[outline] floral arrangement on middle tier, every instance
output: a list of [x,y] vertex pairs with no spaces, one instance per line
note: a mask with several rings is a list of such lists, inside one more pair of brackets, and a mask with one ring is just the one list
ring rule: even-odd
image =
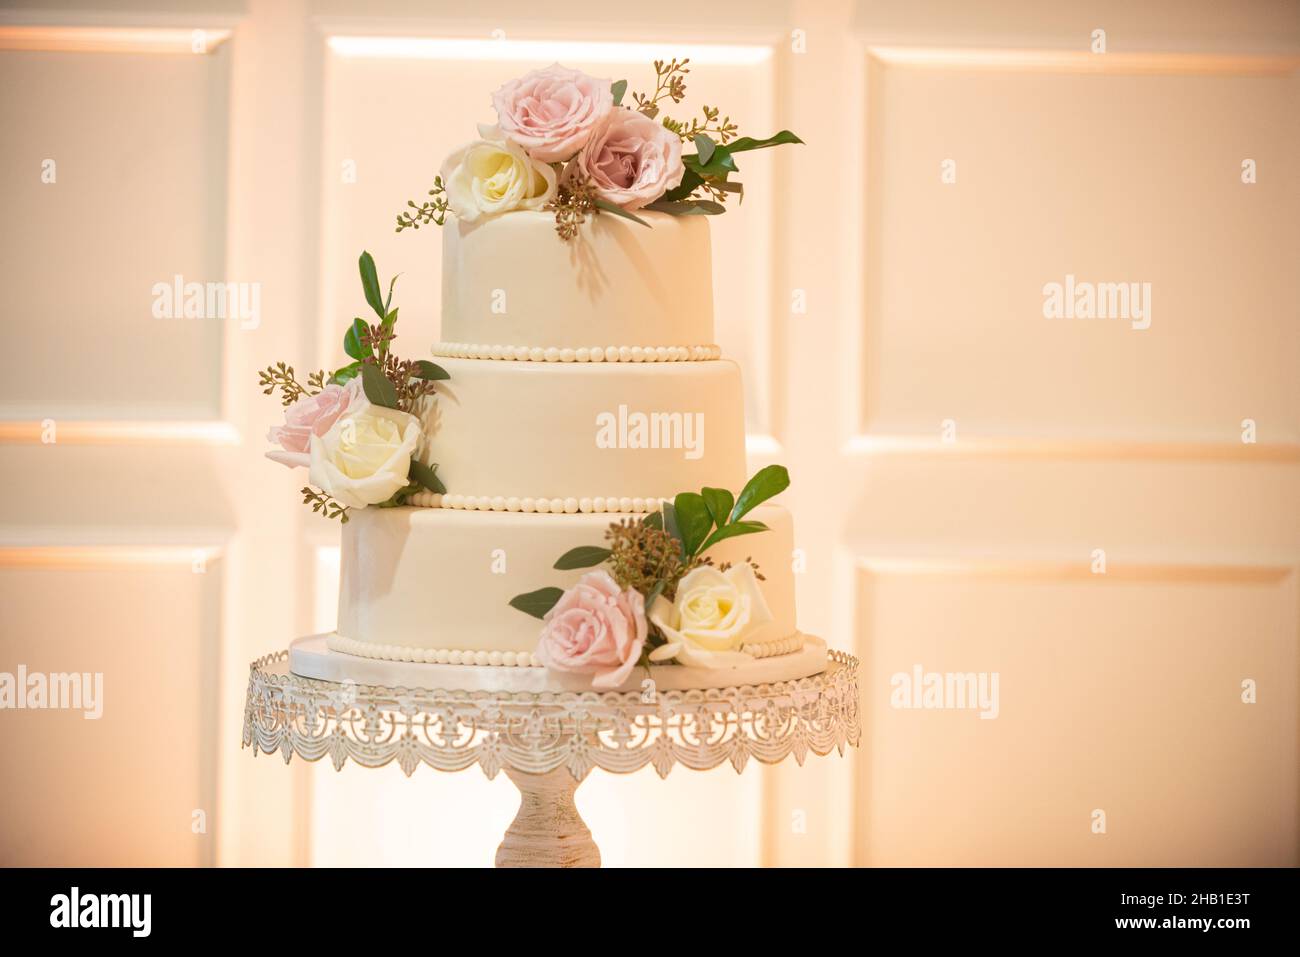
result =
[[[597,78],[557,63],[506,83],[491,96],[497,123],[479,125],[479,138],[460,147],[445,159],[425,202],[407,201],[408,210],[397,216],[397,231],[431,224],[443,226],[448,210],[464,224],[516,210],[545,210],[555,213],[557,234],[565,241],[576,237],[589,214],[609,213],[649,226],[636,212],[642,209],[676,215],[715,215],[725,212],[729,194],[743,201],[743,185],[732,177],[739,172],[735,154],[803,141],[786,129],[762,140],[738,135],[738,127],[716,107],[703,106],[700,115],[685,121],[661,114],[666,103],[679,104],[685,98],[689,59],[654,62],[655,86],[650,93],[632,92],[632,105],[624,105],[629,81]],[[689,144],[696,152],[682,152]]]
[[535,655],[549,670],[592,675],[593,688],[615,688],[625,682],[635,666],[672,662],[698,668],[725,668],[755,660],[744,648],[774,620],[759,584],[764,576],[753,562],[714,564],[707,550],[724,539],[768,531],[764,523],[743,518],[752,509],[790,486],[787,468],[773,464],[755,473],[738,496],[717,487],[680,493],[658,513],[611,524],[606,533],[607,546],[581,546],[568,551],[553,564],[559,570],[594,568],[567,590],[552,586],[516,596],[509,605],[544,621]]
[[354,317],[343,338],[344,352],[352,361],[330,372],[322,370],[309,374],[305,384],[298,380],[293,366],[281,361],[259,373],[259,385],[268,396],[279,392],[284,409],[284,424],[270,429],[267,440],[279,447],[265,454],[270,459],[291,468],[308,468],[310,483],[302,488],[303,501],[317,514],[346,523],[350,509],[399,506],[419,492],[446,493],[434,466],[424,463],[426,437],[419,418],[423,401],[434,392],[434,382],[450,378],[445,369],[428,360],[403,360],[391,350],[399,311],[391,303],[397,276],[390,281],[387,296],[383,295],[373,256],[363,250],[358,262],[364,297],[380,321],[373,323]]

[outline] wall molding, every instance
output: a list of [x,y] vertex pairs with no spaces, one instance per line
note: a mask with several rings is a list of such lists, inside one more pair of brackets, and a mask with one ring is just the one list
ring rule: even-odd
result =
[[45,420],[0,420],[0,445],[176,445],[231,446],[241,444],[241,435],[233,423],[219,420],[174,421],[160,420],[147,421],[113,420],[63,420],[51,417],[55,432],[56,442],[44,443]]
[[232,36],[232,31],[224,27],[106,27],[39,25],[0,25],[0,50],[9,51],[170,54],[201,55],[211,54]]
[[1255,443],[1249,444],[1233,441],[1194,441],[1151,439],[1073,439],[1041,437],[962,436],[950,444],[930,434],[910,433],[890,434],[865,433],[852,436],[841,450],[848,457],[866,457],[910,455],[1052,460],[1225,462],[1244,463],[1300,463],[1300,442]]
[[203,573],[208,565],[222,557],[224,548],[198,544],[192,545],[160,545],[130,546],[108,545],[86,546],[0,546],[0,568],[37,568],[53,570],[109,570],[127,568],[154,568],[187,566],[197,574]]
[[1296,572],[1297,564],[1281,562],[1212,562],[1128,561],[1112,556],[1107,558],[1106,573],[1094,573],[1088,560],[980,557],[859,555],[854,559],[858,573],[875,576],[948,577],[1056,582],[1082,581],[1199,584],[1279,584]]
[[867,45],[867,53],[873,59],[885,65],[933,69],[960,70],[965,69],[1004,72],[1140,75],[1236,75],[1288,77],[1300,70],[1300,56],[1165,52],[1109,52],[1099,54],[1077,49],[981,48]]

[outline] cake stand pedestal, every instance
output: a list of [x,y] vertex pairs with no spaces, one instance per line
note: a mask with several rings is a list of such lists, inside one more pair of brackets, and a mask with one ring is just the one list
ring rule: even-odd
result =
[[242,741],[255,754],[279,752],[287,764],[295,754],[311,762],[326,757],[340,770],[349,760],[369,769],[396,761],[408,777],[423,763],[438,771],[458,771],[477,764],[490,779],[503,770],[521,793],[520,809],[497,851],[496,866],[600,866],[600,853],[574,802],[575,790],[593,768],[628,774],[649,764],[663,778],[677,765],[703,771],[727,762],[739,773],[752,759],[773,765],[791,754],[801,766],[808,753],[823,755],[859,744],[857,659],[831,650],[826,670],[808,678],[729,688],[613,693],[579,692],[514,693],[372,686],[300,677],[289,670],[287,650],[254,661],[250,669]]

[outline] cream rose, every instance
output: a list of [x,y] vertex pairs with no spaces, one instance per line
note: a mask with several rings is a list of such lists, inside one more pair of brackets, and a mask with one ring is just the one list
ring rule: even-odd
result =
[[649,613],[649,618],[669,641],[649,654],[651,661],[662,661],[675,658],[680,664],[696,667],[724,667],[752,661],[752,657],[740,650],[745,641],[766,639],[774,620],[750,565],[742,562],[723,571],[711,566],[701,566],[688,573],[678,585],[674,603],[658,596]]
[[521,147],[504,139],[496,128],[480,126],[480,134],[483,138],[465,145],[453,152],[444,162],[440,171],[450,209],[462,222],[473,222],[481,217],[518,209],[537,209],[554,199],[556,191],[556,173],[548,164],[530,159]]
[[310,441],[310,483],[346,506],[359,508],[383,502],[407,485],[411,460],[421,437],[421,428],[418,419],[408,413],[371,404],[363,399],[339,417],[323,436],[312,435]]

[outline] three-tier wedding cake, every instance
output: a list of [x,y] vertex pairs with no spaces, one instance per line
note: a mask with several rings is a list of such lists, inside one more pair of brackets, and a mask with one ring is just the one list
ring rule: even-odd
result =
[[442,333],[431,360],[401,360],[393,353],[397,313],[368,253],[360,261],[363,292],[378,321],[353,320],[343,343],[351,364],[300,383],[284,363],[265,370],[265,392],[281,391],[287,419],[271,433],[277,461],[311,470],[304,498],[318,513],[344,521],[337,631],[295,646],[292,667],[311,676],[391,684],[533,690],[640,690],[648,677],[660,686],[711,687],[807,676],[825,668],[825,645],[797,631],[792,566],[793,528],[789,512],[768,500],[789,484],[785,468],[769,465],[747,480],[741,371],[715,345],[708,215],[723,211],[727,194],[739,192],[734,153],[799,140],[789,133],[753,141],[708,107],[690,124],[659,116],[660,105],[683,98],[685,63],[656,64],[656,91],[622,105],[627,86],[554,66],[506,84],[492,97],[499,123],[447,159],[427,201],[398,217],[398,227],[442,226]]

